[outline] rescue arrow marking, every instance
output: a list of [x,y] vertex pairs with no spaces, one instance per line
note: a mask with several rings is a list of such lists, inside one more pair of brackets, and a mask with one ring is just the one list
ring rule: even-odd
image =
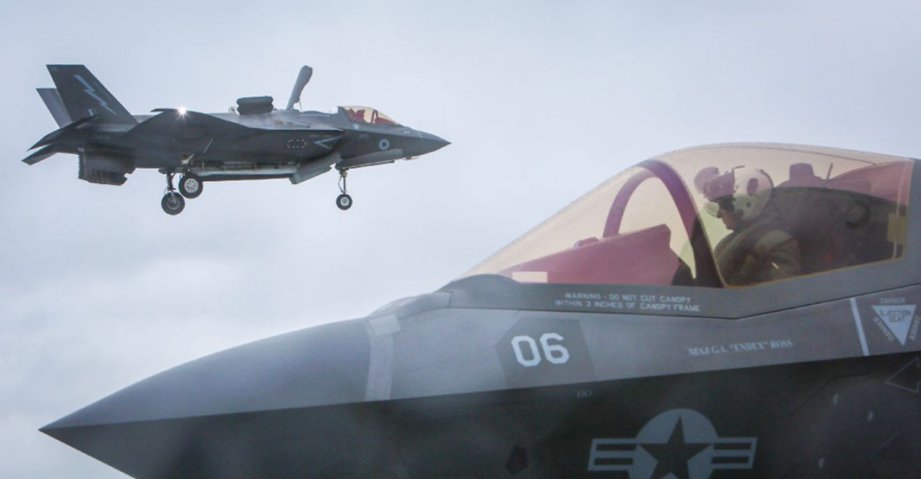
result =
[[901,368],[891,377],[886,382],[885,384],[909,391],[916,394],[921,393],[921,357],[916,357]]

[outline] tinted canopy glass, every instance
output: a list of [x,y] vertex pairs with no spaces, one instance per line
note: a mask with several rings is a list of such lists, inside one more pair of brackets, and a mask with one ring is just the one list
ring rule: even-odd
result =
[[901,257],[905,246],[910,179],[914,161],[901,158],[830,149],[776,145],[721,145],[676,151],[645,162],[618,174],[465,274],[499,274],[523,283],[745,286],[786,279]]
[[392,125],[390,126],[400,125],[396,121],[379,111],[373,108],[361,106],[343,106],[345,107],[340,107],[342,110],[352,122],[361,123],[381,125]]

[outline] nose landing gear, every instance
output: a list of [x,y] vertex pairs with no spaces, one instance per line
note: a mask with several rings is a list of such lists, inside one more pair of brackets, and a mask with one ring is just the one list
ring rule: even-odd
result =
[[352,206],[353,202],[351,196],[347,194],[347,170],[339,170],[340,175],[339,184],[339,188],[341,193],[336,199],[336,204],[339,209],[344,210],[348,210]]

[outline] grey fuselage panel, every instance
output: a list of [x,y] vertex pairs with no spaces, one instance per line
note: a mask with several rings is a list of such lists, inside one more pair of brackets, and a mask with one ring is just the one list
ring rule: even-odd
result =
[[[921,287],[914,286],[734,320],[654,314],[607,314],[450,307],[454,292],[439,292],[399,302],[364,318],[300,331],[215,354],[147,379],[46,427],[46,432],[137,477],[172,477],[194,471],[197,477],[248,477],[208,465],[225,453],[198,439],[221,432],[226,448],[260,438],[248,462],[234,470],[255,473],[278,468],[281,477],[291,477],[305,456],[315,461],[311,468],[320,478],[405,468],[418,478],[459,467],[473,474],[493,474],[512,463],[530,471],[531,477],[599,477],[596,472],[619,470],[602,438],[617,437],[613,444],[642,442],[643,425],[674,424],[673,416],[697,426],[684,425],[688,433],[717,434],[706,441],[716,445],[718,437],[749,438],[736,443],[742,477],[773,477],[801,466],[789,463],[799,438],[818,423],[824,427],[841,422],[808,416],[790,424],[789,415],[821,406],[812,400],[834,401],[846,390],[860,412],[841,409],[847,420],[876,413],[883,431],[903,431],[886,422],[895,410],[917,417],[921,405],[913,374],[919,357],[918,318],[881,313],[888,306],[914,307],[921,299]],[[461,448],[486,441],[487,448],[473,452],[480,465],[460,464],[445,455],[424,455],[422,430],[440,447]],[[173,457],[165,452],[154,469],[147,450],[142,460],[131,443],[154,438],[165,444],[200,444]],[[413,449],[356,460],[350,451],[363,453],[390,443]],[[896,396],[889,411],[865,402],[882,394]],[[547,448],[579,459],[576,463],[534,455]],[[814,437],[800,442],[809,454],[819,454]],[[842,391],[833,377],[857,375]],[[317,431],[334,428],[327,441],[317,441]],[[784,449],[785,455],[765,459],[764,453]],[[817,477],[814,465],[797,477]],[[754,470],[746,459],[758,458],[762,467]],[[113,434],[128,440],[99,440]],[[724,403],[728,399],[747,401],[745,405]],[[739,409],[761,411],[755,418]],[[510,459],[524,454],[523,466]],[[707,463],[719,470],[719,459]]]

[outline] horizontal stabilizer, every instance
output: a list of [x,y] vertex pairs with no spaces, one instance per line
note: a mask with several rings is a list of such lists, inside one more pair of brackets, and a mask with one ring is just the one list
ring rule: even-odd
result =
[[47,108],[52,115],[59,127],[63,127],[73,121],[67,111],[63,100],[58,92],[55,88],[38,88],[37,90]]
[[27,164],[33,165],[53,155],[58,152],[54,146],[46,146],[41,149],[34,152],[24,159],[22,161]]
[[29,149],[33,149],[60,141],[70,139],[69,137],[75,136],[78,129],[81,125],[90,121],[96,117],[87,117],[76,121],[64,127],[54,131],[48,134]]
[[70,118],[75,120],[95,116],[100,118],[107,123],[118,123],[133,124],[138,122],[115,98],[84,65],[48,65],[48,69]]

